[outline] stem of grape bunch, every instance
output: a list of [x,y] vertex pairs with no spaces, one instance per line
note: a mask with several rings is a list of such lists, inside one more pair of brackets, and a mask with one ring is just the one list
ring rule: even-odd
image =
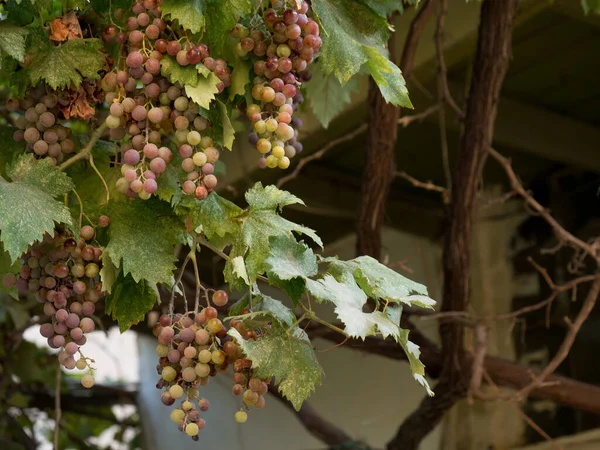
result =
[[[86,146],[81,149],[76,155],[70,158],[58,166],[61,171],[65,170],[73,164],[80,160],[87,158],[89,159],[91,155],[91,151],[95,144],[107,128],[106,122],[104,123],[95,130]],[[106,185],[105,181],[103,180],[105,185]]]

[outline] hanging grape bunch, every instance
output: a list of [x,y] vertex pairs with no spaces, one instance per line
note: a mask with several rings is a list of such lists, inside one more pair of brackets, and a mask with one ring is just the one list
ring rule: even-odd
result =
[[131,15],[121,11],[116,15],[124,24],[123,29],[111,24],[104,30],[104,41],[109,44],[123,45],[125,49],[122,67],[116,67],[104,76],[101,86],[106,93],[110,113],[106,119],[111,139],[120,142],[122,158],[121,172],[123,176],[117,182],[117,188],[130,196],[147,199],[158,190],[157,180],[173,159],[172,151],[162,143],[173,132],[182,160],[181,166],[188,175],[181,182],[183,192],[188,195],[195,194],[198,199],[203,199],[217,186],[217,179],[214,173],[214,165],[219,158],[219,151],[210,135],[211,123],[200,115],[200,107],[188,98],[182,86],[161,75],[161,59],[172,58],[172,63],[183,67],[202,64],[203,69],[214,73],[220,80],[217,86],[220,93],[231,84],[231,76],[227,63],[221,59],[213,59],[206,44],[190,42],[187,38],[167,40],[177,27],[161,18],[162,13],[156,1],[138,1],[131,7]]
[[[90,225],[81,228],[79,243],[75,240],[71,234],[63,231],[56,231],[54,236],[47,235],[44,241],[31,247],[27,253],[23,255],[18,276],[11,273],[6,274],[3,279],[4,286],[15,287],[23,294],[32,293],[43,306],[43,313],[52,320],[41,325],[40,334],[48,340],[48,345],[54,349],[59,349],[58,358],[60,365],[70,370],[76,367],[81,370],[88,369],[89,373],[82,377],[82,385],[90,389],[94,383],[92,361],[84,356],[80,347],[86,343],[86,334],[95,330],[95,323],[91,317],[95,311],[95,305],[104,295],[99,278],[101,263],[102,248],[96,246],[91,243],[95,236],[95,230]],[[106,227],[110,221],[107,216],[101,216],[99,224]]]
[[13,133],[13,139],[17,142],[26,142],[28,151],[34,154],[36,158],[45,158],[51,163],[55,165],[61,162],[75,151],[75,144],[70,138],[71,130],[59,123],[58,119],[64,117],[60,109],[61,106],[65,106],[72,102],[68,91],[57,94],[52,92],[43,85],[39,85],[28,92],[28,96],[20,100],[12,98],[7,99],[5,106],[8,111],[19,114],[15,122],[17,130]]
[[[252,90],[252,98],[258,102],[247,105],[246,113],[253,126],[254,132],[249,139],[266,158],[262,163],[265,167],[286,169],[290,164],[290,159],[303,149],[297,138],[298,129],[302,122],[292,117],[298,106],[303,100],[300,90],[303,81],[310,79],[310,74],[306,68],[312,63],[322,44],[317,23],[307,16],[309,5],[306,1],[294,2],[285,2],[281,0],[271,0],[272,8],[264,11],[261,21],[251,20],[248,27],[238,23],[231,33],[236,38],[240,39],[235,48],[237,55],[244,58],[251,58],[254,63],[253,70],[256,76]],[[292,3],[293,7],[287,7],[287,3]],[[266,33],[262,31],[266,25]]]

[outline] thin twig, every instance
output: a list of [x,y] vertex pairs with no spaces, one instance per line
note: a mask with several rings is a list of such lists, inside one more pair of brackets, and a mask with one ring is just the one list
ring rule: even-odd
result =
[[413,177],[404,171],[395,171],[395,176],[406,180],[412,184],[415,187],[421,188],[427,190],[441,193],[445,198],[449,197],[447,196],[448,191],[446,188],[439,186],[435,184],[431,181],[423,182]]
[[62,414],[61,405],[61,386],[62,372],[61,367],[62,366],[58,365],[57,370],[55,381],[55,416],[54,437],[53,442],[54,450],[60,450],[58,445],[59,441],[60,422]]
[[545,220],[549,224],[560,241],[565,242],[569,244],[576,249],[580,249],[600,264],[600,256],[596,244],[590,245],[570,233],[562,227],[542,205],[534,199],[530,193],[526,191],[514,171],[511,164],[510,160],[506,158],[492,148],[488,149],[490,155],[499,162],[504,169],[509,179],[512,188],[517,194],[523,198],[528,206]]
[[[180,269],[180,272],[176,281],[173,286],[169,303],[169,316],[173,316],[174,312],[175,294],[176,287],[180,284],[187,265],[190,259],[190,254],[188,253],[185,258],[183,263]],[[185,289],[186,288],[182,287],[182,291],[185,296]],[[187,306],[187,300],[186,303]]]
[[468,398],[470,402],[472,402],[473,394],[479,391],[481,385],[483,374],[485,357],[487,352],[487,343],[488,331],[486,323],[480,323],[475,327],[476,349],[472,363],[471,376]]
[[93,156],[90,151],[88,158],[90,165],[102,182],[104,186],[106,193],[106,202],[108,203],[110,199],[110,191],[106,181],[96,166],[94,162]]
[[441,104],[436,104],[431,106],[425,110],[423,112],[409,115],[406,115],[399,118],[397,123],[405,128],[414,122],[423,120],[437,111],[441,109]]
[[85,147],[72,157],[62,163],[62,164],[57,167],[62,171],[69,167],[76,162],[82,159],[89,158],[91,155],[91,151],[96,142],[98,141],[103,133],[107,127],[106,123],[104,123],[97,128],[91,136],[90,140]]

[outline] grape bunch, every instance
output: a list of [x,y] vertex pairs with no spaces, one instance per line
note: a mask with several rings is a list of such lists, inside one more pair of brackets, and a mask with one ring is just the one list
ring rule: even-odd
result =
[[174,158],[171,149],[163,145],[163,138],[173,134],[182,160],[181,165],[187,176],[182,182],[183,193],[203,199],[217,186],[217,179],[214,173],[214,165],[219,158],[219,152],[211,136],[211,123],[201,115],[199,106],[188,98],[182,86],[161,75],[161,60],[166,57],[173,59],[172,63],[182,67],[201,64],[216,75],[220,81],[217,85],[220,93],[231,84],[231,75],[225,60],[212,58],[206,44],[189,42],[186,38],[178,40],[171,35],[178,30],[175,25],[164,21],[156,1],[136,1],[131,9],[131,15],[121,12],[115,16],[125,24],[122,29],[112,24],[106,27],[103,36],[105,42],[125,46],[124,67],[115,69],[104,76],[100,86],[105,91],[110,113],[105,120],[112,139],[121,143],[122,163],[122,177],[117,182],[117,188],[128,195],[147,199],[158,190],[157,180]]
[[[266,383],[249,376],[252,362],[242,359],[239,345],[228,337],[226,327],[218,317],[218,312],[213,306],[205,307],[200,313],[176,314],[172,317],[168,315],[162,315],[153,330],[158,339],[157,354],[160,360],[156,370],[161,377],[157,384],[157,388],[163,390],[160,401],[169,407],[179,401],[178,406],[170,412],[172,421],[177,424],[180,430],[196,440],[200,439],[198,433],[207,425],[200,412],[207,411],[210,405],[208,400],[200,397],[200,387],[209,383],[211,378],[221,372],[225,372],[232,363],[236,371],[234,395],[243,395],[244,404],[261,408],[265,405],[261,396],[266,392]],[[211,298],[216,306],[225,306],[228,298],[226,291],[216,291]],[[245,413],[242,409],[236,415],[236,420],[241,423],[245,421]]]
[[[70,370],[75,368],[90,370],[81,380],[83,386],[90,388],[94,384],[92,360],[83,355],[80,348],[86,343],[86,334],[95,330],[95,324],[91,316],[95,313],[95,303],[104,296],[99,277],[101,263],[102,249],[90,243],[95,237],[95,229],[90,226],[83,226],[80,232],[79,243],[69,233],[57,231],[54,236],[47,235],[42,242],[33,246],[23,255],[18,276],[10,272],[3,277],[3,284],[8,287],[16,287],[19,292],[34,294],[39,303],[43,304],[44,315],[51,317],[51,321],[40,326],[40,334],[47,339],[48,345],[54,349],[59,349],[58,358],[60,365]],[[110,219],[106,216],[102,216],[99,221],[100,225],[108,226]]]
[[[262,166],[286,169],[290,164],[290,159],[303,149],[297,138],[298,129],[302,122],[292,117],[299,104],[303,101],[302,95],[299,91],[303,81],[310,80],[310,72],[306,69],[312,62],[322,46],[319,27],[316,21],[308,17],[309,5],[306,1],[294,2],[294,7],[286,8],[284,0],[271,0],[271,8],[266,10],[259,22],[251,21],[248,28],[239,22],[230,33],[234,37],[240,39],[235,48],[236,54],[243,58],[250,58],[254,61],[253,70],[256,75],[253,81],[252,97],[257,103],[247,104],[246,114],[252,124],[253,132],[250,136],[250,141],[266,158],[261,162]],[[262,30],[266,27],[266,33]]]
[[20,100],[10,97],[5,104],[7,111],[20,114],[15,122],[17,130],[13,133],[13,139],[17,142],[26,142],[28,151],[33,153],[36,158],[45,158],[54,165],[61,163],[63,159],[74,152],[76,146],[71,138],[71,129],[59,124],[59,119],[63,117],[60,107],[67,105],[71,102],[71,97],[68,92],[59,93],[47,92],[43,85],[38,85],[29,92],[29,96]]

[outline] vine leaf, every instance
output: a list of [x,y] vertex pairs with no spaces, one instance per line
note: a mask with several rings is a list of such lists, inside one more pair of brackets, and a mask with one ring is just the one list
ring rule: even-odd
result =
[[122,267],[124,275],[131,274],[134,281],[139,283],[143,279],[156,283],[166,283],[170,282],[175,267],[174,263],[175,259],[173,247],[178,233],[183,231],[180,223],[169,216],[171,210],[166,203],[152,200],[142,202],[138,201],[114,202],[109,205],[109,214],[111,218],[111,223],[108,229],[110,240],[105,250],[109,255],[116,267]]
[[182,85],[189,85],[193,86],[197,85],[198,81],[201,76],[198,70],[192,65],[182,66],[177,63],[176,59],[168,55],[164,55],[160,62],[161,64],[161,75],[168,77],[173,84],[178,83]]
[[269,256],[266,260],[267,272],[270,281],[272,281],[281,288],[296,302],[301,298],[305,291],[306,287],[305,278],[316,275],[318,271],[316,256],[313,252],[306,244],[297,242],[296,239],[290,236],[271,236],[269,240],[271,251]]
[[424,387],[430,396],[434,396],[434,394],[425,378],[425,365],[419,360],[420,354],[419,346],[408,340],[409,330],[401,329],[399,342],[408,357],[411,370],[416,381]]
[[[267,312],[273,315],[281,322],[289,326],[296,320],[296,317],[291,309],[286,306],[279,300],[273,298],[260,292],[255,285],[252,295],[252,309],[256,312]],[[250,294],[245,294],[242,298],[232,305],[229,310],[229,315],[232,317],[241,315],[243,310],[250,306]]]
[[368,256],[362,256],[349,261],[340,261],[331,257],[323,260],[330,263],[329,271],[337,277],[344,272],[351,273],[358,284],[369,297],[376,299],[383,299],[391,302],[432,309],[436,302],[428,296],[427,288],[423,285],[405,277]]
[[212,239],[216,236],[223,237],[239,230],[239,223],[232,219],[237,217],[243,213],[243,210],[233,203],[219,196],[216,192],[212,192],[205,200],[200,202],[193,198],[189,208],[183,203],[177,210],[177,214],[182,215],[190,214],[194,228],[202,227],[202,231],[208,239]]
[[[292,232],[304,234],[310,237],[316,243],[322,247],[322,242],[313,230],[285,219],[278,214],[278,210],[283,206],[296,203],[303,204],[301,200],[288,192],[280,190],[273,186],[262,187],[262,183],[258,183],[246,193],[246,199],[250,207],[239,216],[233,219],[238,225],[236,232],[231,235],[232,248],[230,254],[230,259],[240,255],[244,258],[250,283],[254,283],[259,275],[265,273],[267,269],[266,260],[270,253],[269,237],[274,236],[292,236]],[[231,283],[233,287],[240,289],[244,288],[233,274],[231,259],[225,265],[225,280]]]
[[206,0],[166,0],[161,7],[164,16],[170,15],[171,20],[177,20],[181,26],[193,33],[197,33],[204,30],[206,23],[205,17],[206,11]]
[[27,249],[29,245],[42,239],[45,233],[53,234],[55,223],[63,223],[72,228],[72,219],[68,208],[63,203],[56,201],[53,197],[65,194],[72,189],[73,185],[68,178],[55,167],[46,162],[37,162],[29,155],[19,157],[12,166],[6,167],[7,175],[13,180],[12,184],[0,176],[0,239],[4,244],[4,248],[9,254],[13,262],[17,260]]
[[250,70],[252,66],[249,61],[243,60],[238,60],[234,67],[231,77],[231,85],[229,89],[229,101],[233,100],[236,95],[244,96],[246,91],[246,87],[250,82]]
[[318,66],[312,73],[311,82],[306,84],[306,94],[313,112],[324,128],[327,128],[330,123],[344,108],[351,100],[351,93],[359,90],[359,81],[357,77],[353,77],[343,86],[337,78],[332,74],[324,76],[320,68]]
[[323,53],[321,62],[324,75],[334,74],[343,85],[355,74],[359,72],[360,68],[370,57],[363,51],[363,45],[379,48],[383,48],[387,41],[389,27],[386,19],[358,0],[313,0],[312,6],[322,25],[324,37]]
[[225,104],[218,99],[216,103],[217,107],[223,129],[223,138],[222,140],[223,146],[229,150],[232,150],[235,137],[235,130],[233,127]]
[[112,261],[108,252],[103,252],[101,258],[102,262],[102,266],[99,273],[102,284],[103,290],[110,294],[117,278],[119,272]]
[[22,91],[30,85],[34,86],[41,82],[45,82],[53,89],[60,89],[72,86],[79,87],[83,78],[98,79],[100,70],[104,68],[104,57],[100,51],[102,44],[98,39],[73,39],[57,46],[47,41],[39,41],[35,47],[30,65],[20,70],[15,73],[15,81]]
[[242,256],[237,256],[231,259],[231,264],[232,274],[237,277],[242,279],[247,285],[251,284],[249,280],[244,260]]
[[28,33],[27,29],[20,27],[18,27],[4,23],[0,23],[0,49],[13,58],[20,62],[24,59],[26,46],[25,48],[26,37]]
[[137,282],[129,275],[125,276],[121,273],[115,282],[111,295],[109,295],[106,301],[106,313],[111,315],[113,319],[117,321],[121,332],[128,330],[131,326],[143,320],[147,312],[151,310],[158,298],[156,285],[148,280],[141,280]]
[[[19,261],[13,261],[8,253],[4,249],[2,244],[0,241],[0,280],[7,274],[10,273],[17,274],[19,273],[20,265]],[[18,300],[18,292],[16,287],[8,288],[0,281],[0,286],[0,291],[4,292],[8,294],[15,299]]]
[[193,101],[203,108],[207,109],[210,107],[210,103],[215,99],[215,95],[219,92],[217,85],[221,80],[212,72],[207,77],[199,76],[196,85],[185,85],[185,92]]
[[381,93],[386,102],[396,105],[412,109],[413,107],[408,95],[408,91],[401,71],[397,66],[384,56],[375,48],[364,46],[363,50],[368,55],[369,59],[366,64],[367,69],[379,87]]
[[300,410],[301,405],[310,395],[321,381],[323,370],[319,364],[313,349],[309,342],[293,333],[288,333],[286,328],[273,316],[270,330],[260,339],[245,341],[237,330],[232,327],[227,333],[237,341],[246,357],[252,361],[252,366],[256,371],[256,378],[270,378],[274,377],[280,393],[290,401],[296,410]]

